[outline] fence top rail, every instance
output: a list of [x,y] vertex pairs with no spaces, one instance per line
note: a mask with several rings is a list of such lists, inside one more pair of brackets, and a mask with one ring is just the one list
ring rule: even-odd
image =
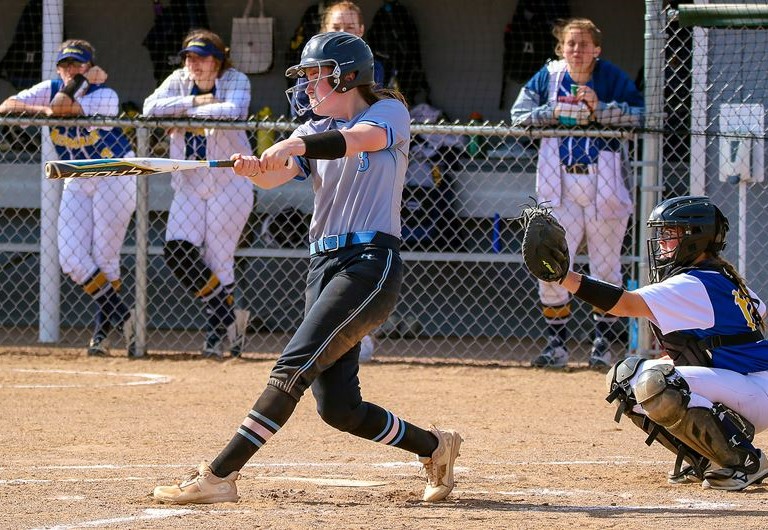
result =
[[[215,128],[241,130],[269,130],[290,133],[298,127],[298,122],[283,120],[224,120],[179,118],[117,117],[95,116],[68,118],[18,114],[20,115],[0,115],[0,126],[70,126],[91,127],[95,126],[129,128],[175,128],[179,127],[198,128]],[[637,132],[633,129],[575,128],[528,128],[512,127],[502,122],[494,125],[489,123],[478,125],[442,122],[437,124],[419,123],[411,123],[411,134],[436,134],[539,138],[546,137],[568,137],[572,136],[629,139],[633,139]]]
[[714,28],[729,28],[748,27],[752,28],[768,26],[768,5],[750,4],[681,4],[677,10],[671,10],[672,19],[677,18],[682,27],[689,27],[694,26]]

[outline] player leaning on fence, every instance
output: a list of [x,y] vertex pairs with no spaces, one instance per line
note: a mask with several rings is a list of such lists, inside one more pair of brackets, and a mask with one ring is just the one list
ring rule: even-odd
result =
[[[121,297],[120,250],[136,204],[136,177],[98,177],[89,179],[65,179],[58,219],[58,243],[59,259],[62,270],[97,302],[94,332],[87,351],[89,355],[103,356],[109,353],[110,336],[114,329],[124,335],[129,357],[134,354],[132,319]],[[113,116],[118,115],[118,95],[104,85],[108,74],[95,63],[95,50],[87,41],[74,39],[66,41],[60,46],[56,60],[57,78],[43,81],[9,98],[0,105],[0,112],[23,112],[65,117],[98,115]],[[50,129],[52,142],[59,160],[76,160],[134,156],[130,142],[120,128],[56,126]]]
[[[536,188],[538,201],[549,202],[555,216],[566,228],[570,252],[575,253],[582,239],[586,237],[590,273],[602,280],[622,284],[621,251],[628,220],[633,207],[626,181],[626,143],[616,139],[578,137],[542,138],[538,155]],[[644,103],[632,80],[614,65],[600,58],[602,37],[599,29],[588,19],[569,19],[553,30],[558,42],[555,52],[561,59],[547,63],[522,89],[510,112],[514,126],[580,126],[592,124],[599,127],[633,127],[641,125]],[[532,362],[535,367],[562,367],[568,362],[567,325],[571,315],[570,294],[559,285],[539,282],[539,290],[544,318],[548,326],[548,345]],[[595,325],[590,367],[607,369],[611,360],[610,346],[615,318],[598,308],[592,308]]]
[[[202,356],[218,359],[223,358],[224,342],[232,356],[239,356],[244,342],[248,311],[235,310],[235,250],[253,205],[253,188],[250,183],[226,171],[213,171],[202,169],[172,173],[173,199],[169,212],[164,253],[166,264],[184,287],[202,304],[207,315],[206,334],[202,349]],[[184,62],[183,67],[173,72],[144,102],[144,115],[151,116],[227,119],[246,119],[251,96],[249,79],[231,65],[228,50],[219,36],[207,30],[193,30],[185,37],[180,54]],[[170,130],[170,157],[176,159],[199,160],[228,158],[232,152],[251,152],[245,131],[209,127],[205,128],[177,128]]]
[[373,55],[363,39],[341,31],[313,36],[302,52],[301,63],[288,69],[288,77],[307,76],[306,90],[315,113],[326,118],[301,125],[290,137],[266,149],[260,158],[235,154],[235,171],[261,187],[272,188],[296,178],[311,178],[315,193],[315,206],[310,227],[310,260],[306,292],[305,316],[272,370],[268,384],[232,438],[209,467],[204,463],[180,485],[156,487],[153,496],[160,501],[176,503],[206,503],[238,500],[236,481],[243,466],[288,421],[306,390],[312,388],[319,414],[328,425],[362,438],[400,448],[417,455],[427,471],[428,484],[423,497],[426,502],[444,499],[454,487],[453,468],[462,439],[456,432],[435,429],[425,430],[401,419],[391,411],[362,399],[358,376],[360,339],[388,318],[396,303],[402,282],[402,262],[399,254],[401,200],[410,142],[409,112],[397,94],[373,89]]

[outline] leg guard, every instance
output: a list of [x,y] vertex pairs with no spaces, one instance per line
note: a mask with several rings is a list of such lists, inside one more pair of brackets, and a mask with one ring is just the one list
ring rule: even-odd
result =
[[184,287],[193,291],[196,297],[204,297],[213,293],[219,285],[219,281],[217,277],[203,261],[200,250],[190,242],[182,240],[171,240],[164,243],[164,256],[166,264]]
[[[618,401],[617,411],[614,420],[618,423],[622,415],[628,416],[635,425],[648,434],[645,443],[650,446],[655,440],[676,455],[675,467],[669,475],[669,480],[676,483],[685,480],[686,476],[692,474],[699,480],[703,479],[703,474],[709,465],[709,460],[677,438],[663,427],[646,416],[633,411],[633,407],[638,403],[629,382],[639,368],[644,359],[636,356],[630,356],[612,367],[605,378],[609,392],[606,400],[610,402]],[[684,462],[689,465],[683,467]]]
[[637,400],[643,407],[650,419],[657,423],[697,452],[721,467],[743,470],[748,473],[754,473],[759,466],[760,454],[751,443],[754,433],[754,428],[738,414],[719,403],[715,403],[712,408],[695,407],[687,408],[690,401],[690,390],[685,380],[672,365],[658,365],[640,374],[635,389],[635,395]]

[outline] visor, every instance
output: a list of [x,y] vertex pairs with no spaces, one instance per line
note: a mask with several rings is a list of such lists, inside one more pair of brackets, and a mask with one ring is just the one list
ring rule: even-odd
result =
[[224,59],[224,53],[217,48],[211,41],[204,39],[194,39],[189,42],[186,47],[179,52],[179,55],[183,58],[188,53],[192,53],[204,57],[213,56],[222,62]]
[[68,46],[59,51],[56,61],[57,66],[62,61],[66,59],[73,59],[76,61],[83,63],[88,63],[92,61],[92,54],[85,48],[78,46]]

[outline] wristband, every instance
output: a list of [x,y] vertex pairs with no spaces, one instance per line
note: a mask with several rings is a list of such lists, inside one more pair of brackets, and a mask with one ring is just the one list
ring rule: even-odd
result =
[[609,283],[601,281],[585,275],[583,275],[578,289],[573,295],[608,313],[618,302],[624,292],[624,289]]
[[310,159],[317,159],[332,160],[345,157],[346,151],[346,141],[342,133],[337,130],[332,130],[300,137],[305,145],[305,153],[303,156]]
[[73,102],[75,100],[75,96],[81,96],[87,89],[89,84],[86,78],[83,74],[78,74],[60,90],[61,92],[68,96]]

